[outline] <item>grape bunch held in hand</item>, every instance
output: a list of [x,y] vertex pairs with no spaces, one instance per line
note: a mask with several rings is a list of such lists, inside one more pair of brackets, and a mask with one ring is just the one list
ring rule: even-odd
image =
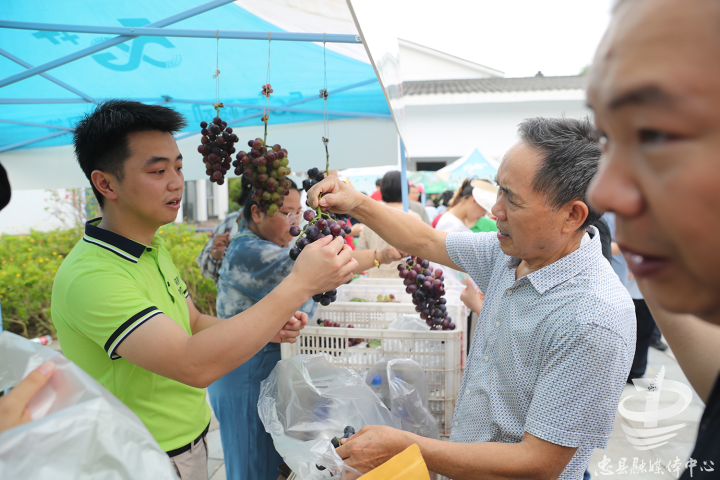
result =
[[308,178],[309,179],[303,180],[303,189],[307,192],[316,184],[323,180],[325,176],[324,172],[315,167],[307,170]]
[[286,177],[290,172],[288,165],[287,150],[276,144],[269,148],[264,143],[263,139],[258,138],[248,141],[249,152],[241,151],[237,154],[236,159],[232,164],[235,168],[235,175],[242,175],[251,182],[255,190],[252,199],[257,202],[261,211],[265,212],[270,216],[274,216],[283,204],[284,196],[288,195],[291,182]]
[[[305,247],[319,239],[330,236],[334,239],[339,236],[344,237],[352,231],[347,225],[345,220],[337,218],[335,214],[324,212],[318,209],[318,214],[312,210],[306,210],[303,215],[304,219],[309,222],[302,231],[298,225],[291,225],[289,233],[295,237],[300,237],[296,242],[294,247],[290,249],[289,254],[290,258],[295,261]],[[313,300],[325,306],[336,300],[336,290],[331,291],[313,296]]]
[[202,138],[201,140],[202,144],[198,146],[198,152],[203,155],[203,159],[206,169],[206,174],[210,177],[210,181],[221,185],[224,183],[225,175],[231,166],[230,163],[231,155],[236,151],[234,145],[238,140],[237,135],[233,133],[233,129],[228,127],[226,123],[217,115],[210,124],[204,121],[200,122]]
[[405,264],[398,264],[399,275],[404,281],[407,293],[411,294],[413,298],[412,302],[416,305],[416,310],[432,330],[454,330],[456,327],[451,318],[447,313],[446,300],[443,296],[445,294],[443,269],[434,269],[429,265],[429,261],[418,257],[409,257]]

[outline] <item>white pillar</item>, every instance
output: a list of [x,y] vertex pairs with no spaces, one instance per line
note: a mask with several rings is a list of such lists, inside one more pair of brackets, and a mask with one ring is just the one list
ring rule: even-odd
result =
[[207,221],[208,217],[207,204],[207,180],[203,178],[203,179],[196,180],[196,193],[195,206],[196,210],[195,215],[195,222],[203,222]]
[[212,184],[215,189],[215,203],[216,207],[215,211],[217,212],[218,218],[221,221],[225,219],[227,215],[229,207],[229,183],[227,179],[223,185]]
[[180,207],[179,209],[175,220],[174,223],[179,224],[183,223],[184,219],[184,210],[182,200],[180,203]]

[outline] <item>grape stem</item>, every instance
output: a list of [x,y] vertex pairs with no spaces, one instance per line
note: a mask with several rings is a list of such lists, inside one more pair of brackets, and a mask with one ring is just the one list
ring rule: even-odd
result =
[[326,164],[325,175],[326,177],[329,176],[329,153],[327,143],[325,142],[324,144],[326,152]]

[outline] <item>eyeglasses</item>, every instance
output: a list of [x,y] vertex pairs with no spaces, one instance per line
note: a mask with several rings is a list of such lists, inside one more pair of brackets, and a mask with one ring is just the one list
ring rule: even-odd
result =
[[285,222],[290,225],[297,223],[295,222],[299,223],[299,218],[300,220],[301,214],[299,213],[289,213],[279,212],[279,211],[276,213],[284,217],[285,217]]

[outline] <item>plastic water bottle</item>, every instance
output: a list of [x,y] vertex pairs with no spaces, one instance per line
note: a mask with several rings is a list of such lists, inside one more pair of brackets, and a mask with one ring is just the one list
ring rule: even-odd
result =
[[53,340],[51,335],[43,335],[45,336],[38,337],[30,340],[30,341],[41,344],[42,345],[48,345],[52,344]]
[[379,399],[385,403],[383,396],[382,379],[382,375],[375,375],[372,379],[370,387],[375,393]]
[[390,402],[383,387],[383,379],[381,375],[375,375],[372,380],[370,386],[377,396],[386,407],[390,410]]

